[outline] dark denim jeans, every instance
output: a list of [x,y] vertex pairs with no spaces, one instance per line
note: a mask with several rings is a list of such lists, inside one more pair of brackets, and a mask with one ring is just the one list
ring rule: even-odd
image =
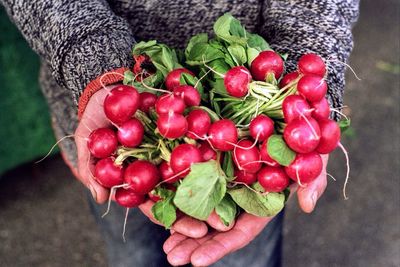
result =
[[[106,243],[109,266],[116,267],[159,267],[170,266],[167,261],[166,256],[162,249],[163,244],[170,234],[163,228],[154,224],[137,209],[131,209],[129,213],[125,236],[127,241],[123,243],[122,234],[125,209],[113,203],[110,213],[106,217],[102,218],[101,217],[105,210],[105,206],[96,204],[90,197],[90,206],[103,235]],[[225,257],[211,266],[220,267],[224,266],[235,267],[276,267],[281,266],[282,228],[284,212],[280,212],[268,225],[248,246]]]

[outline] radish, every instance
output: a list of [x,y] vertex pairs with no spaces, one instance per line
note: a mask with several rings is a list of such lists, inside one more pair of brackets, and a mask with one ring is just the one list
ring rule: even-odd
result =
[[158,202],[159,201],[163,199],[159,196],[152,193],[153,191],[154,193],[154,190],[148,193],[148,195],[149,199],[154,202]]
[[301,117],[301,113],[302,114],[307,117],[310,117],[312,111],[309,104],[308,103],[304,98],[298,95],[290,95],[286,97],[282,103],[282,110],[284,115],[284,119],[286,123],[289,123],[294,119]]
[[236,66],[227,71],[225,75],[224,76],[224,83],[227,93],[232,96],[235,97],[239,98],[245,96],[248,92],[248,86],[252,79],[252,77],[248,69],[242,66]]
[[110,121],[116,124],[120,124],[130,119],[135,113],[139,106],[140,102],[140,96],[136,89],[133,87],[125,85],[119,85],[111,90],[106,97],[104,101],[104,110],[105,114]]
[[206,135],[210,127],[211,123],[211,121],[210,117],[206,111],[198,109],[195,109],[190,112],[186,118],[188,125],[188,131],[186,134],[187,137],[194,139],[200,139],[205,138]]
[[261,142],[267,139],[268,139],[268,137],[272,135],[274,131],[274,124],[273,120],[268,117],[268,116],[261,114],[252,119],[249,126],[250,136],[256,140]]
[[311,75],[306,75],[302,77],[299,81],[297,85],[297,89],[299,93],[309,101],[312,102],[320,101],[326,95],[327,91],[327,85],[324,79],[316,75],[315,75],[309,74]]
[[212,123],[208,132],[209,137],[208,138],[213,148],[223,151],[229,151],[233,149],[237,141],[238,137],[238,133],[234,123],[228,119],[223,119]]
[[139,109],[144,112],[147,113],[149,112],[150,108],[154,107],[157,100],[157,96],[155,94],[147,92],[143,92],[141,93],[140,94],[140,100]]
[[268,74],[273,73],[277,80],[282,74],[284,69],[284,63],[280,55],[272,51],[263,51],[252,61],[250,71],[251,69],[251,73],[256,80],[262,81],[266,80]]
[[99,158],[104,158],[108,157],[114,153],[118,145],[117,137],[115,132],[112,130],[108,128],[101,128],[94,130],[89,136],[88,143],[87,143],[89,150],[94,157]]
[[113,159],[109,157],[100,160],[96,163],[95,168],[94,175],[97,181],[103,186],[107,188],[109,188],[122,184],[124,180],[123,175],[124,171],[123,166],[115,164]]
[[175,176],[175,178],[170,178],[173,177],[175,175],[174,171],[173,171],[168,162],[164,161],[159,165],[159,170],[161,175],[161,179],[167,183],[174,183],[179,180],[179,176]]
[[118,204],[124,207],[129,208],[131,208],[136,207],[145,202],[145,196],[141,194],[138,194],[128,189],[118,188],[116,191],[115,195],[115,199]]
[[295,151],[299,153],[308,153],[314,150],[318,145],[320,140],[321,134],[319,126],[316,120],[312,118],[300,118],[292,120],[290,123],[288,123],[284,130],[283,136],[288,146]]
[[190,166],[194,163],[203,161],[203,159],[202,155],[200,151],[196,146],[189,144],[182,144],[180,145],[179,145],[172,151],[170,161],[170,165],[175,174],[179,174],[178,176],[182,178],[189,174],[190,170]]
[[284,75],[279,84],[279,87],[282,88],[286,86],[296,79],[297,79],[299,75],[300,74],[296,71],[289,73],[285,75]]
[[212,159],[215,160],[217,160],[217,155],[216,151],[212,149],[208,142],[202,142],[199,147],[199,149],[202,155],[203,159],[203,161],[208,161]]
[[171,111],[182,114],[184,111],[186,107],[184,100],[180,97],[173,94],[164,94],[158,98],[155,104],[156,113],[159,115],[164,113],[168,113]]
[[187,73],[193,76],[195,76],[192,72],[187,69],[183,68],[177,68],[179,69],[175,69],[168,73],[168,74],[165,79],[165,84],[167,89],[171,91],[175,88],[175,87],[180,85],[180,80],[182,73]]
[[329,118],[330,110],[330,106],[328,100],[325,98],[323,98],[319,101],[315,102],[311,102],[310,105],[313,110],[312,113],[312,117],[318,120],[328,119]]
[[258,181],[263,188],[264,188],[266,192],[279,192],[283,191],[286,187],[288,187],[290,180],[288,176],[282,167],[275,167],[265,166],[257,173],[257,177]]
[[142,160],[138,160],[128,165],[125,171],[124,176],[124,182],[128,184],[129,189],[135,193],[144,195],[150,192],[157,184],[159,180],[159,173],[157,167],[148,161]]
[[319,144],[316,149],[316,153],[317,152],[321,154],[327,154],[331,152],[339,145],[341,134],[340,129],[338,125],[335,121],[328,119],[324,119],[318,121],[321,132],[321,138]]
[[271,158],[269,154],[267,149],[268,139],[262,143],[262,144],[260,148],[260,153],[261,161],[266,164],[272,167],[277,167],[281,165],[278,162]]
[[190,107],[193,106],[199,106],[201,101],[201,97],[199,91],[198,93],[197,89],[192,86],[188,85],[178,85],[180,86],[176,86],[173,90],[174,94],[181,97],[184,101],[185,104]]
[[289,166],[285,167],[285,171],[291,179],[295,181],[300,185],[305,185],[310,182],[314,180],[319,176],[322,171],[323,165],[321,156],[315,152],[304,154],[297,154],[295,159]]
[[235,176],[234,182],[243,183],[249,185],[250,185],[256,182],[257,180],[257,176],[255,173],[251,173],[241,170],[237,170],[237,168],[234,172],[234,176]]
[[159,132],[162,136],[166,138],[173,139],[182,137],[186,134],[188,127],[187,121],[185,117],[181,114],[170,112],[169,113],[161,114],[158,116],[157,123],[157,127]]
[[324,77],[326,71],[326,67],[324,62],[321,57],[315,54],[311,53],[301,56],[298,62],[298,67],[299,71],[303,74],[312,74],[316,75],[320,77]]
[[260,155],[260,154],[256,146],[254,146],[252,141],[248,140],[240,140],[235,147],[233,153],[233,158],[234,162],[240,171],[241,170],[242,170],[249,173],[255,173],[261,168]]
[[119,143],[126,147],[132,148],[137,146],[140,145],[143,139],[144,133],[144,127],[142,123],[137,119],[133,118],[125,122],[118,127],[117,136]]

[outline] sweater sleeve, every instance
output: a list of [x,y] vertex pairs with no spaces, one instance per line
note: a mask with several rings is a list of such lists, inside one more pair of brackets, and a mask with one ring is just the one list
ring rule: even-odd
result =
[[289,1],[277,0],[264,0],[265,2],[262,11],[262,18],[260,32],[270,43],[272,48],[281,53],[288,53],[287,70],[292,71],[296,69],[296,62],[301,55],[309,52],[313,52],[318,54],[324,58],[328,67],[328,99],[333,107],[341,107],[343,104],[343,100],[345,65],[341,62],[347,63],[353,44],[351,29],[358,17],[358,12],[359,0],[293,0]]
[[131,31],[127,22],[114,14],[105,0],[48,0],[26,1],[0,0],[5,7],[9,15],[30,45],[49,65],[53,76],[59,85],[71,91],[76,105],[82,91],[90,81],[106,71],[121,67],[126,67],[131,65],[130,49],[134,41]]

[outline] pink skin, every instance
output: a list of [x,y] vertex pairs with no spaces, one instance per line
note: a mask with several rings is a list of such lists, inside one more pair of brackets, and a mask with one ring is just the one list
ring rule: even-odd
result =
[[208,142],[205,141],[200,144],[199,149],[202,155],[203,159],[204,162],[208,161],[212,159],[215,160],[217,159],[217,155],[216,151],[214,151],[211,147]]
[[135,113],[139,106],[140,102],[140,95],[134,87],[123,85],[119,85],[112,89],[107,96],[104,101],[104,111],[108,119],[115,124],[120,124],[130,119]]
[[284,100],[282,104],[282,108],[284,116],[284,119],[286,123],[290,123],[293,119],[300,118],[302,114],[306,116],[306,117],[310,117],[312,111],[309,104],[308,103],[302,96],[296,95],[288,95]]
[[147,92],[143,92],[141,93],[140,94],[140,102],[139,109],[144,112],[147,113],[149,112],[150,108],[154,107],[157,100],[157,96],[154,94]]
[[110,188],[118,185],[123,184],[124,179],[123,178],[124,171],[123,166],[115,164],[113,159],[109,157],[110,158],[105,158],[100,160],[96,163],[95,168],[94,175],[97,181],[103,186],[107,188]]
[[298,68],[301,73],[306,75],[308,74],[312,74],[316,75],[320,77],[324,77],[326,71],[326,67],[324,62],[321,57],[315,54],[311,53],[301,56],[298,62]]
[[178,85],[180,86],[176,86],[173,90],[174,94],[181,97],[184,101],[187,107],[195,106],[199,106],[201,101],[201,97],[200,94],[197,89],[192,86],[188,85]]
[[227,93],[232,96],[235,97],[239,98],[244,96],[247,95],[248,91],[248,86],[252,79],[251,75],[249,71],[249,70],[242,66],[236,66],[227,71],[224,77],[224,83]]
[[178,176],[182,178],[185,177],[190,171],[190,167],[193,163],[202,162],[203,158],[201,153],[199,149],[195,146],[190,144],[182,144],[174,148],[174,149],[171,154],[170,165],[173,171],[177,174],[182,172],[184,172]]
[[257,177],[258,181],[263,188],[264,188],[266,192],[280,192],[282,191],[289,186],[289,182],[290,180],[288,176],[282,167],[275,167],[265,166],[257,173]]
[[126,168],[124,176],[124,182],[129,185],[129,189],[138,194],[142,194],[144,195],[150,192],[156,186],[159,181],[159,177],[160,175],[156,166],[149,162],[144,160],[137,160],[132,163]]
[[186,118],[188,125],[188,131],[186,134],[187,137],[194,139],[204,138],[206,135],[211,125],[211,120],[207,112],[203,110],[198,109],[194,109],[196,110],[191,111]]
[[209,140],[213,148],[223,151],[229,151],[234,148],[234,144],[237,142],[238,136],[237,130],[234,123],[230,120],[226,119],[222,119],[213,123],[210,127],[208,132]]
[[88,139],[87,146],[88,147],[91,154],[92,155],[97,158],[104,158],[108,157],[114,153],[118,145],[117,137],[115,132],[112,130],[108,128],[100,128],[95,130],[90,134]]
[[168,74],[165,79],[165,84],[167,89],[171,91],[173,91],[173,90],[175,87],[180,85],[180,80],[182,72],[183,73],[187,73],[193,76],[195,76],[192,72],[184,68],[177,68],[179,69],[175,69],[168,73]]
[[234,173],[235,178],[234,182],[244,183],[245,184],[250,185],[256,182],[257,181],[257,177],[256,173],[252,173],[246,172],[242,170],[238,170],[236,169]]
[[144,134],[144,127],[141,122],[137,119],[136,118],[132,118],[118,127],[117,136],[119,143],[126,147],[133,148],[141,144]]
[[290,178],[297,183],[302,186],[306,185],[311,182],[315,179],[321,174],[323,167],[323,162],[321,156],[315,152],[311,152],[306,154],[297,154],[295,159],[289,166],[285,167],[285,171]]
[[118,188],[116,191],[115,195],[115,199],[117,203],[121,206],[128,208],[138,207],[141,204],[145,202],[145,196],[141,194],[138,194],[128,189]]
[[237,144],[237,145],[234,149],[233,154],[233,158],[234,162],[240,171],[241,170],[242,170],[249,173],[256,173],[261,167],[260,158],[260,154],[256,146],[253,146],[253,142],[249,140],[240,140]]
[[334,150],[338,145],[340,141],[341,134],[340,129],[338,125],[335,121],[327,119],[323,119],[318,121],[320,127],[321,133],[321,138],[318,146],[315,151],[321,154],[328,154]]
[[284,87],[293,81],[298,78],[299,74],[297,71],[296,71],[289,73],[285,75],[284,75],[279,84],[279,87],[282,88]]
[[312,117],[318,120],[328,119],[330,114],[330,106],[328,100],[325,98],[323,98],[319,101],[315,102],[311,102],[310,105],[313,110],[312,113]]
[[250,71],[255,80],[264,81],[269,73],[273,73],[276,79],[279,79],[283,72],[284,67],[284,63],[280,55],[272,51],[263,51],[252,61]]
[[158,115],[171,112],[182,114],[184,111],[186,107],[184,100],[180,97],[173,94],[164,94],[157,99],[155,106],[156,112]]
[[319,143],[321,135],[320,129],[318,124],[316,120],[312,118],[302,119],[304,118],[298,118],[300,119],[295,119],[289,123],[287,125],[284,130],[283,136],[285,141],[290,148],[295,151],[299,153],[308,153],[316,149]]
[[260,148],[260,154],[262,162],[272,167],[277,167],[281,165],[276,161],[274,160],[269,156],[267,148],[268,140],[265,140],[262,144]]
[[[170,166],[168,162],[164,161],[159,165],[159,170],[161,175],[161,179],[167,183],[173,184],[174,183],[180,179],[180,177],[179,176],[175,176],[175,173]],[[171,179],[170,178],[174,176],[176,177]]]
[[252,119],[249,126],[250,135],[252,138],[261,142],[267,139],[273,134],[274,130],[274,124],[273,120],[268,117],[268,116],[261,114]]
[[161,114],[158,116],[157,123],[157,127],[161,135],[166,138],[173,139],[179,138],[184,136],[186,134],[188,127],[187,121],[185,117],[181,114],[171,112],[166,114]]
[[302,77],[299,81],[297,85],[297,88],[298,92],[310,102],[315,102],[319,101],[323,98],[324,98],[327,92],[327,85],[324,79],[316,75],[306,75]]

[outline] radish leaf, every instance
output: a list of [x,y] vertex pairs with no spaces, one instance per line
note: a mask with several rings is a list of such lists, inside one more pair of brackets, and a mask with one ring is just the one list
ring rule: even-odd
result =
[[162,188],[156,188],[155,193],[157,195],[161,197],[162,199],[154,204],[152,208],[152,211],[154,218],[165,226],[165,228],[169,229],[175,221],[176,219],[176,208],[173,203],[174,192],[173,191]]
[[296,157],[296,153],[288,147],[285,141],[283,140],[282,135],[273,135],[269,137],[267,145],[267,151],[270,157],[276,161],[281,165],[286,166],[290,165]]
[[228,226],[233,222],[236,216],[237,212],[237,206],[236,204],[228,194],[225,195],[225,196],[218,205],[215,209],[215,211],[225,225]]

